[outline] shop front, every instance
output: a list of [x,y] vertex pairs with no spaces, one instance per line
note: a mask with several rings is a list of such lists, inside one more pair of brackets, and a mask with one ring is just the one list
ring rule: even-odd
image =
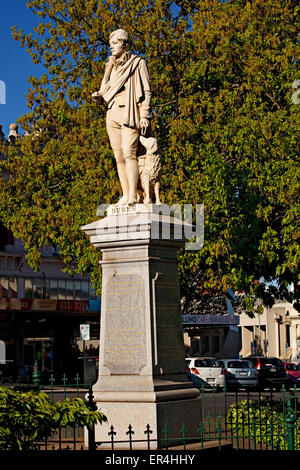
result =
[[[34,368],[36,363],[43,382],[49,383],[50,377],[54,377],[56,383],[62,383],[64,376],[68,378],[69,383],[75,383],[75,378],[78,373],[83,383],[84,379],[84,362],[91,356],[95,369],[97,365],[98,349],[89,346],[98,344],[99,338],[99,304],[86,300],[82,301],[67,301],[40,299],[6,299],[2,299],[0,314],[0,338],[5,344],[5,353],[6,357],[5,364],[1,365],[2,380],[18,381],[24,383],[31,381]],[[84,351],[80,345],[80,328],[82,324],[90,324],[90,340],[86,342]],[[96,375],[96,371],[92,375]]]
[[184,334],[184,339],[186,354],[193,356],[210,356],[219,358],[234,357],[238,357],[240,348],[240,334],[238,328],[240,319],[238,315],[229,314],[221,315],[212,314],[208,315],[197,314],[195,315],[182,315],[182,319]]

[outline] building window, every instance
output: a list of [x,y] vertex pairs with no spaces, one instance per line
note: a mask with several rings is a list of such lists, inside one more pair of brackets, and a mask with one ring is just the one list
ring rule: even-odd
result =
[[58,299],[61,300],[65,300],[66,298],[66,281],[65,279],[62,279],[58,280]]
[[30,279],[25,279],[25,298],[33,298],[33,289],[32,280]]
[[97,298],[97,294],[96,290],[89,281],[89,299],[92,300],[96,300]]
[[67,280],[66,283],[66,300],[73,300],[74,298],[74,281],[72,280]]
[[50,281],[49,279],[45,279],[44,282],[44,298],[46,299],[50,299]]
[[58,297],[58,284],[57,280],[50,279],[50,299],[57,299]]
[[81,282],[80,280],[76,280],[75,283],[75,299],[78,300],[82,298]]
[[[90,282],[86,280],[60,279],[25,279],[25,298],[55,299],[62,300],[97,300],[97,294]],[[13,293],[12,296],[16,297],[17,281],[15,278],[10,278],[10,282],[7,278],[0,278],[3,280],[0,285],[3,286],[4,297],[10,286]]]
[[82,297],[80,297],[84,300],[88,300],[89,298],[89,282],[87,281],[82,281],[82,287],[81,291]]
[[41,279],[34,279],[32,283],[33,283],[33,298],[37,298],[40,299],[44,298],[43,287],[43,280]]

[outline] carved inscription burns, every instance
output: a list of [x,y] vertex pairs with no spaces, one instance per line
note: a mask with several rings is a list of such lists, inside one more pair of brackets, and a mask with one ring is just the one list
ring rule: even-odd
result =
[[145,324],[144,311],[145,299],[143,278],[136,274],[120,274],[111,277],[107,282],[106,291],[106,312],[105,335],[106,346],[104,356],[104,365],[109,369],[112,374],[139,374],[141,368],[145,366],[146,360]]

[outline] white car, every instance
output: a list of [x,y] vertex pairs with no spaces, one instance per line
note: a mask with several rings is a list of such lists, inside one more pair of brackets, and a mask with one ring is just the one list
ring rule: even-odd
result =
[[185,359],[186,363],[186,372],[193,374],[197,377],[203,381],[203,386],[206,388],[210,388],[214,386],[217,390],[225,386],[225,376],[223,368],[219,365],[217,360],[215,358],[207,357],[190,357]]

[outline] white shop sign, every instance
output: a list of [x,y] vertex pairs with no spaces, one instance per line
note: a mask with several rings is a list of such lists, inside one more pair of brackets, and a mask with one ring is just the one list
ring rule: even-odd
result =
[[83,324],[81,325],[80,326],[80,339],[83,340],[90,340],[90,325],[88,324]]

